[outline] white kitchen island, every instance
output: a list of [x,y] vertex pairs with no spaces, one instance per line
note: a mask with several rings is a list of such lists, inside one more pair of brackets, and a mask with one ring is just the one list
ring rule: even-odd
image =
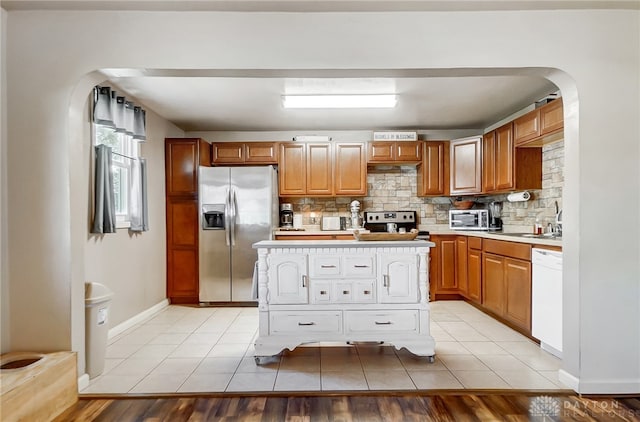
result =
[[278,354],[285,349],[292,350],[300,344],[322,342],[388,342],[398,349],[404,348],[417,355],[435,358],[435,342],[430,334],[428,260],[429,248],[436,244],[423,240],[401,241],[382,241],[328,240],[324,241],[298,240],[286,241],[260,241],[252,246],[258,251],[259,335],[255,343],[256,363],[260,364],[265,357]]

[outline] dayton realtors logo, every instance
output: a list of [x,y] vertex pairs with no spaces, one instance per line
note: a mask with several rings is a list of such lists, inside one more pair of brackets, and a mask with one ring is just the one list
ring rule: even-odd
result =
[[547,421],[558,420],[558,417],[564,417],[576,419],[610,417],[611,418],[629,418],[633,420],[640,417],[640,410],[627,408],[619,402],[614,399],[596,400],[592,400],[584,398],[568,399],[564,399],[548,396],[539,396],[531,398],[529,409],[529,415],[531,420],[538,421]]
[[529,411],[530,416],[535,420],[548,421],[554,420],[553,418],[560,416],[561,404],[559,399],[549,396],[539,396],[532,399],[530,404]]

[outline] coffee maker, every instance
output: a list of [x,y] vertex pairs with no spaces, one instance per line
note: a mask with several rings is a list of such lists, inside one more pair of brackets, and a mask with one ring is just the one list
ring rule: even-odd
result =
[[291,203],[281,203],[280,206],[280,211],[279,215],[280,219],[280,228],[293,228],[293,208]]
[[493,232],[498,231],[502,231],[502,220],[501,216],[502,210],[502,202],[492,202],[488,204],[489,214],[489,222],[488,231]]

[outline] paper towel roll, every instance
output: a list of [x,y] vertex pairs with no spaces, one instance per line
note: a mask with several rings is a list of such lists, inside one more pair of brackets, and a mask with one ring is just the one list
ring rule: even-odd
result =
[[506,199],[510,202],[517,202],[528,201],[531,197],[530,193],[527,191],[522,192],[509,194]]

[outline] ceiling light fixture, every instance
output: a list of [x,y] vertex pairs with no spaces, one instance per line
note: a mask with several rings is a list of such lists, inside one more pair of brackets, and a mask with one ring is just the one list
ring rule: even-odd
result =
[[356,95],[286,95],[282,96],[283,104],[284,108],[392,108],[396,106],[397,100],[397,96],[392,94],[360,94]]

